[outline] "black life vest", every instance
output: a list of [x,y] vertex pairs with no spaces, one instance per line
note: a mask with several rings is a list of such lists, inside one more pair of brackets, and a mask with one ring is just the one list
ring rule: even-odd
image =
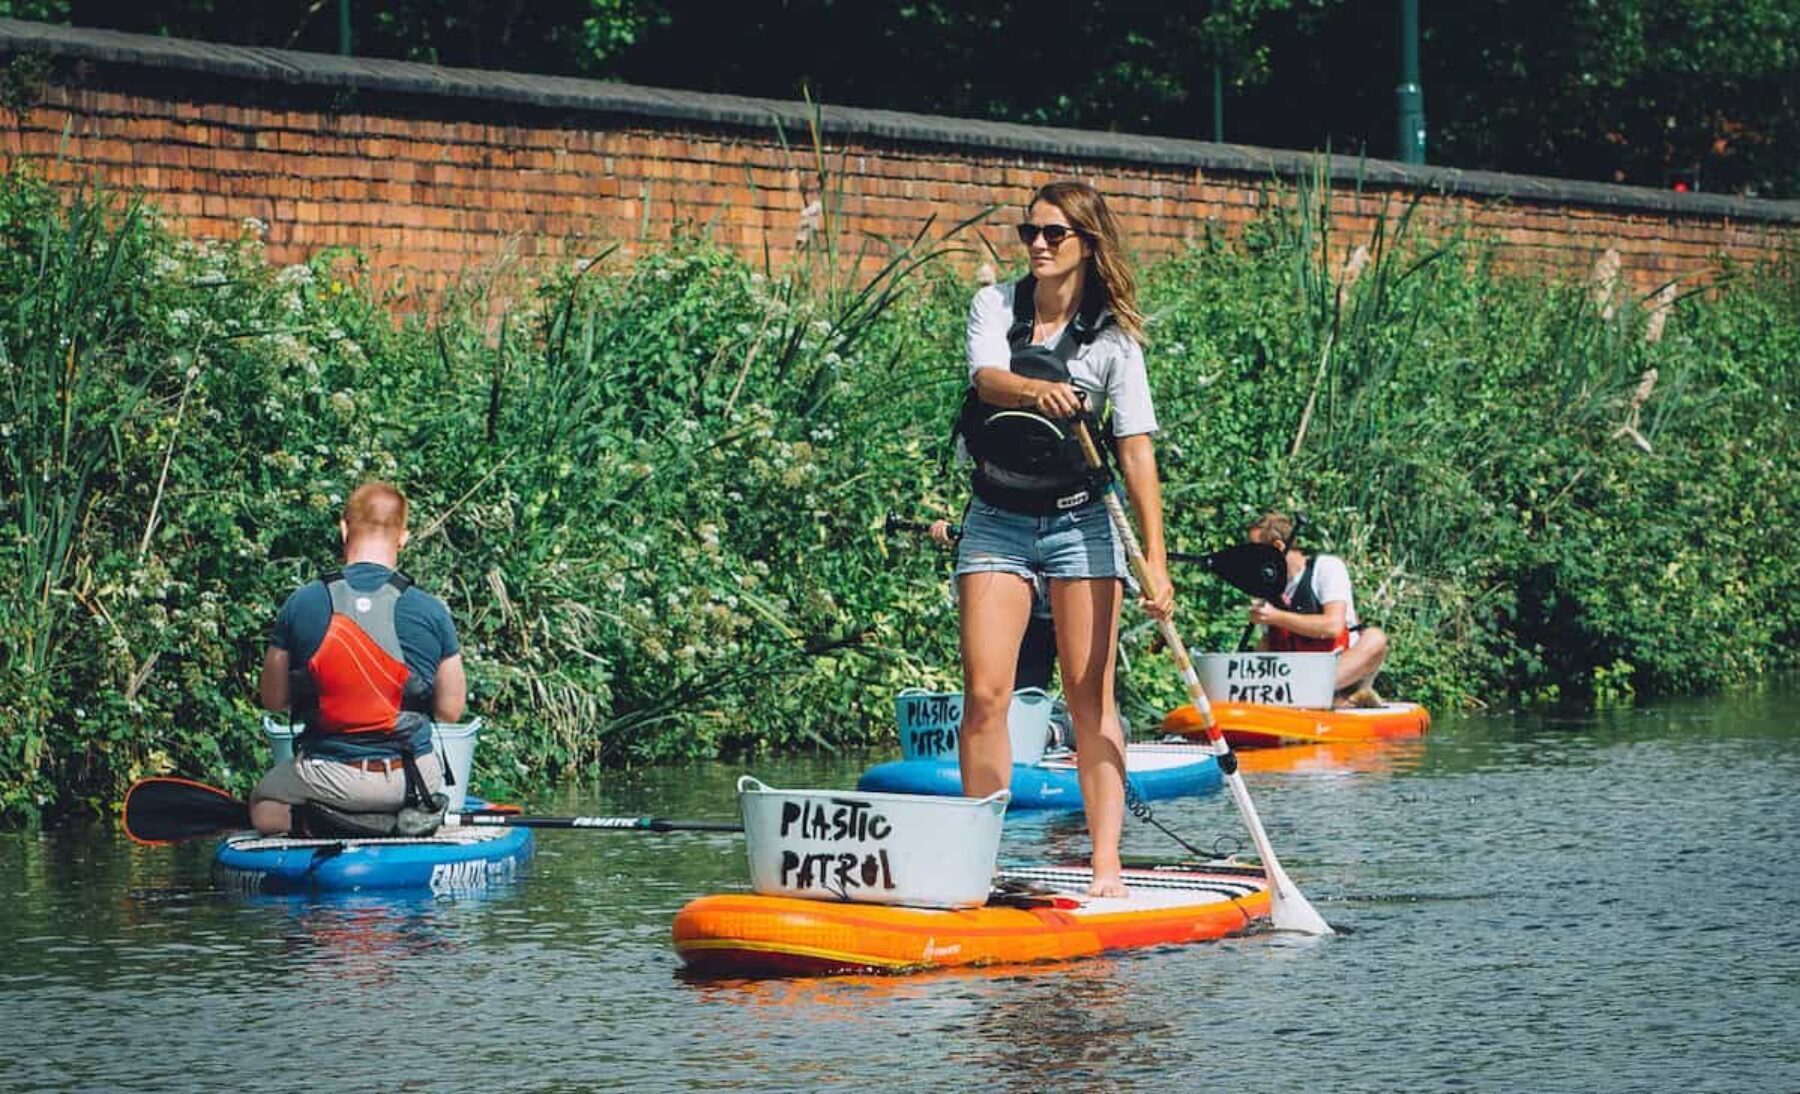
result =
[[[970,486],[977,497],[1000,508],[1033,515],[1048,515],[1073,509],[1098,499],[1110,481],[1109,468],[1089,469],[1071,420],[1052,420],[1031,409],[995,406],[982,401],[972,385],[966,395],[955,428],[974,464]],[[1083,305],[1053,349],[1031,344],[1035,317],[1035,279],[1028,275],[1014,286],[1013,321],[1008,333],[1011,372],[1029,378],[1064,384],[1071,382],[1068,364],[1083,345],[1091,343],[1114,318],[1104,308],[1104,295],[1092,284],[1084,293]],[[1097,443],[1105,445],[1100,428],[1091,414],[1082,413]]]
[[[1267,630],[1267,646],[1273,652],[1332,652],[1348,648],[1349,631],[1345,629],[1328,638],[1316,638],[1300,635],[1271,625]],[[1321,615],[1324,609],[1317,596],[1313,584],[1317,555],[1307,555],[1305,565],[1294,592],[1277,599],[1285,610],[1302,615]]]

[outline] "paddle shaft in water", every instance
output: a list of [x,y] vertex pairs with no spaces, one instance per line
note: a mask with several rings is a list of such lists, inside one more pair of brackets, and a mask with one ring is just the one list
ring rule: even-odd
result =
[[674,820],[646,816],[638,817],[610,816],[536,817],[516,814],[479,811],[446,814],[446,824],[478,827],[492,826],[541,828],[626,830],[660,832],[679,831],[741,833],[744,827],[739,822]]
[[[127,832],[137,843],[166,844],[227,833],[249,827],[248,806],[224,790],[194,781],[169,777],[142,778],[127,792],[122,817]],[[446,815],[447,825],[496,826],[662,832],[685,831],[718,832],[742,832],[738,822],[671,820],[653,817],[530,817],[503,809],[455,811]]]
[[[1180,671],[1185,685],[1218,760],[1219,766],[1266,870],[1271,888],[1271,918],[1276,928],[1316,935],[1335,933],[1281,868],[1237,767],[1236,757],[1221,733],[1192,661],[1171,619],[1156,620],[1165,643]],[[1125,512],[1118,483],[1113,480],[1103,493],[1103,500],[1140,587],[1148,594],[1151,589],[1144,552]],[[1076,435],[1091,469],[1100,470],[1104,465],[1085,420],[1075,420]]]

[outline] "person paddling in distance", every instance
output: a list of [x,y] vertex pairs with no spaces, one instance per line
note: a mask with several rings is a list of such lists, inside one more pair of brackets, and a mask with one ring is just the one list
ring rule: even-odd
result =
[[1308,555],[1295,544],[1295,522],[1283,512],[1267,511],[1248,528],[1249,541],[1274,547],[1284,554],[1288,585],[1277,603],[1255,600],[1250,610],[1250,623],[1265,627],[1262,649],[1284,652],[1339,652],[1335,684],[1340,706],[1377,707],[1384,704],[1372,685],[1388,651],[1388,637],[1380,628],[1359,624],[1348,569],[1339,557],[1327,554]]
[[971,500],[957,559],[965,702],[959,754],[964,794],[981,797],[1010,785],[1011,763],[1007,713],[1036,580],[1047,582],[1063,688],[1075,729],[1079,779],[1093,848],[1091,896],[1123,896],[1119,847],[1124,810],[1124,737],[1114,698],[1115,652],[1127,562],[1102,499],[1108,477],[1089,470],[1074,435],[1077,416],[1110,421],[1120,468],[1149,563],[1143,605],[1158,619],[1172,616],[1174,601],[1166,567],[1160,486],[1151,436],[1157,427],[1142,349],[1144,319],[1137,306],[1135,279],[1115,220],[1098,192],[1082,181],[1048,183],[1035,192],[1017,232],[1028,253],[1029,274],[1017,283],[984,287],[974,297],[967,329],[970,387],[956,430],[974,464]]
[[394,486],[376,481],[359,487],[349,497],[340,524],[344,566],[291,593],[276,617],[260,674],[260,699],[267,710],[292,714],[306,722],[293,758],[281,762],[263,777],[250,797],[252,826],[266,834],[287,833],[295,828],[293,806],[312,801],[351,814],[392,813],[442,790],[443,763],[432,747],[432,722],[461,720],[466,705],[466,680],[456,631],[444,602],[420,590],[398,568],[398,554],[408,541],[406,500]]

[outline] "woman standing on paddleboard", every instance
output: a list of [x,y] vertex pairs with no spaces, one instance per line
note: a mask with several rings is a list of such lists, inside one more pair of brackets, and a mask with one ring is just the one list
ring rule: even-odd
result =
[[1142,349],[1144,321],[1116,222],[1098,192],[1084,182],[1046,184],[1034,194],[1017,232],[1028,253],[1029,274],[1015,284],[984,287],[974,298],[968,324],[970,387],[957,428],[974,466],[973,493],[957,560],[965,699],[959,754],[964,794],[982,796],[1007,786],[1012,772],[1007,718],[1020,644],[1031,610],[1033,582],[1048,584],[1065,697],[1074,723],[1081,790],[1093,845],[1093,896],[1121,895],[1119,843],[1124,811],[1124,739],[1114,700],[1115,651],[1127,562],[1102,500],[1108,473],[1090,470],[1075,435],[1078,420],[1099,434],[1108,424],[1149,567],[1143,605],[1159,619],[1173,612],[1173,591],[1167,576],[1159,479],[1151,437],[1157,427]]

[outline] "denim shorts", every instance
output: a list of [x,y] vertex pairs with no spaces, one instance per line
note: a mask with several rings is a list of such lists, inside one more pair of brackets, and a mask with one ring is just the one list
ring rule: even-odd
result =
[[1026,515],[992,505],[974,498],[965,517],[957,555],[956,575],[989,572],[1015,573],[1035,583],[1038,578],[1055,579],[1127,578],[1129,573],[1124,551],[1113,529],[1104,501],[1095,501],[1066,512],[1045,516]]

